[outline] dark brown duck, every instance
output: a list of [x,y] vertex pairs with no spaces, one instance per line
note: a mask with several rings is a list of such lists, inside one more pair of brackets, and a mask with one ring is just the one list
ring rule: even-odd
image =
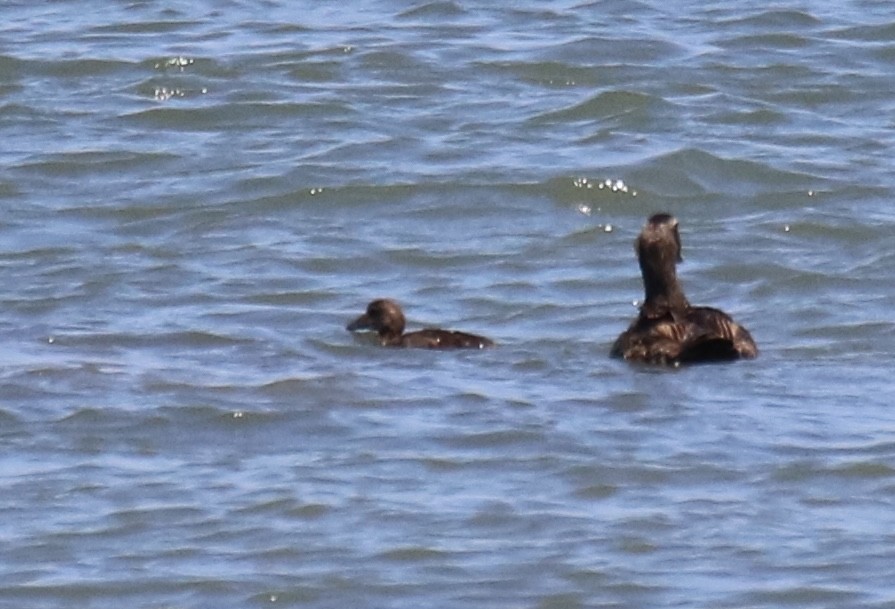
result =
[[749,332],[725,313],[717,309],[690,305],[676,277],[676,264],[682,261],[677,219],[666,213],[659,213],[650,217],[635,243],[644,285],[645,297],[638,316],[613,344],[611,356],[642,363],[673,365],[701,362],[722,361],[757,357],[758,350]]
[[369,303],[365,313],[347,325],[349,331],[371,330],[378,333],[379,341],[382,346],[439,349],[466,348],[480,349],[493,346],[493,341],[484,337],[468,333],[431,328],[405,333],[405,317],[398,303],[389,299],[378,299]]

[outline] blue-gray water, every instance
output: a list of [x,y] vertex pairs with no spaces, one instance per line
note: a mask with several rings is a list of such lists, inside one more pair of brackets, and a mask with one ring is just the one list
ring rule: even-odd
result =
[[[895,219],[895,17],[889,0],[832,2],[552,2],[304,2],[18,2],[0,7],[0,339],[0,607],[274,607],[412,609],[628,607],[895,607],[895,412],[893,406]],[[680,218],[685,261],[679,270],[691,301],[722,307],[750,329],[763,351],[756,361],[667,371],[634,367],[607,357],[610,344],[635,313],[641,289],[632,241],[648,214],[663,209]],[[413,327],[441,325],[490,335],[501,346],[481,353],[385,350],[343,329],[377,295],[401,300]]]

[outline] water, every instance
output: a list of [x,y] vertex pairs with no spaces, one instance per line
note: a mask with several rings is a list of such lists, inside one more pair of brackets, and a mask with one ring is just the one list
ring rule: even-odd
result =
[[[352,5],[224,2],[5,3],[0,11],[0,276],[2,283],[0,605],[12,607],[532,607],[895,607],[895,449],[891,367],[895,344],[892,285],[893,31],[889,2],[685,3],[635,2],[403,3],[373,0]],[[634,315],[641,290],[632,242],[648,214],[662,209],[680,217],[684,250],[681,275],[692,302],[723,307],[751,330],[763,352],[756,361],[667,371],[633,367],[606,357],[612,341]],[[485,352],[439,353],[384,350],[344,331],[344,324],[380,295],[403,302],[412,328],[433,324],[487,334],[501,345]]]

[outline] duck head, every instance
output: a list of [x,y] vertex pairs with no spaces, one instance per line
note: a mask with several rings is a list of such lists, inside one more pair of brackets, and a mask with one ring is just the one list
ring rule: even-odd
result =
[[405,318],[399,303],[389,299],[378,299],[369,303],[364,314],[348,324],[346,330],[355,331],[369,330],[377,332],[383,345],[399,342],[405,327]]

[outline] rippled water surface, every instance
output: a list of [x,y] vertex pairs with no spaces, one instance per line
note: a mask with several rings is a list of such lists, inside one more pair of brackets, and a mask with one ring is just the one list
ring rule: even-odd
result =
[[[0,255],[2,358],[0,362],[0,605],[11,607],[571,608],[576,607],[894,607],[895,589],[895,414],[892,410],[895,108],[895,22],[889,1],[805,2],[517,2],[513,3],[361,1],[353,4],[225,1],[4,3],[0,12]],[[647,216],[662,209],[680,218],[685,261],[679,269],[691,301],[722,307],[750,329],[762,350],[756,361],[669,370],[641,368],[607,358],[611,342],[634,315],[641,288],[632,242]],[[481,352],[388,351],[343,326],[379,295],[401,300],[412,328],[437,325],[487,334],[500,346]]]

